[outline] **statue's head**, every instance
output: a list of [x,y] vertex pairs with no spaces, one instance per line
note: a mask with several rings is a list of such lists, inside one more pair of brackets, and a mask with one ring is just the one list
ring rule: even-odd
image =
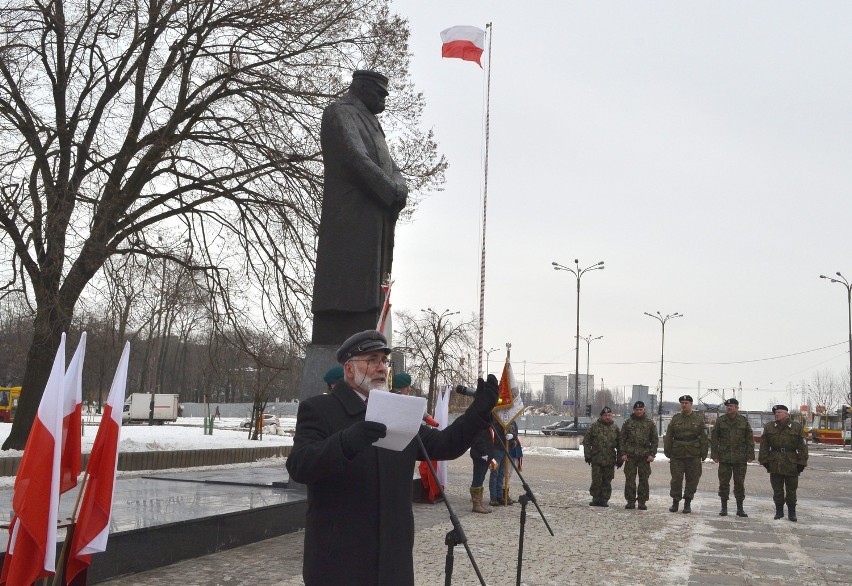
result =
[[371,113],[376,114],[381,113],[385,108],[385,99],[388,94],[388,78],[378,72],[370,70],[356,70],[353,74],[353,78],[350,90],[354,95],[360,99]]

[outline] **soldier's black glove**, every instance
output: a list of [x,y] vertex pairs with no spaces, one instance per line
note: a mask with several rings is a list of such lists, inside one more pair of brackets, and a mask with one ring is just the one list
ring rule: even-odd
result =
[[473,412],[483,420],[490,422],[492,415],[492,410],[497,403],[499,392],[499,384],[497,378],[493,375],[488,375],[487,380],[478,379],[475,397],[473,402],[469,408]]
[[371,446],[377,440],[386,436],[387,429],[385,424],[371,421],[361,421],[347,428],[342,434],[342,448],[345,456],[350,459],[360,452]]
[[585,458],[585,462],[589,465],[591,465],[591,458]]
[[799,464],[797,466],[798,474],[801,474],[807,466]]
[[616,468],[620,469],[622,467],[623,463],[619,458],[616,463]]

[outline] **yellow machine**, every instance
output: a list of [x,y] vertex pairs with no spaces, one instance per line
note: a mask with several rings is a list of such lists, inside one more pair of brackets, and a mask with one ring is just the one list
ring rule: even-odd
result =
[[16,412],[21,391],[21,387],[0,387],[0,422],[12,422]]

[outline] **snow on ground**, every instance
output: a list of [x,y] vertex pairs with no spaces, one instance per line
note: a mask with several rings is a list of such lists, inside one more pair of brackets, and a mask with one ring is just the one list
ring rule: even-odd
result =
[[[292,445],[292,430],[295,426],[295,418],[282,418],[277,426],[267,426],[261,440],[248,440],[248,431],[240,426],[243,420],[239,418],[224,418],[215,421],[213,435],[203,435],[203,418],[179,418],[177,422],[151,426],[135,424],[122,426],[119,452],[159,451],[207,449],[287,445]],[[98,419],[87,415],[82,440],[82,453],[90,453],[96,435]],[[0,423],[0,442],[5,441],[11,429],[12,423]],[[10,457],[21,456],[23,452],[16,450],[0,451],[0,457]]]

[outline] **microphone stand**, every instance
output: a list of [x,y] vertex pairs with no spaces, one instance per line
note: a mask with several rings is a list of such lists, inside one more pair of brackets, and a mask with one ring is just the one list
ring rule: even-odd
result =
[[[547,520],[538,504],[534,494],[516,465],[510,455],[506,444],[497,441],[504,453],[504,461],[508,461],[512,466],[519,479],[521,480],[525,493],[519,497],[518,501],[521,505],[520,528],[519,533],[516,586],[521,586],[521,580],[522,562],[526,517],[526,509],[528,502],[532,502],[535,506],[545,525],[552,536],[555,536]],[[495,426],[496,422],[492,422],[492,429],[499,438],[499,430]]]
[[465,549],[481,585],[486,586],[485,581],[479,569],[472,552],[468,544],[467,539],[460,521],[444,492],[443,488],[437,480],[437,474],[433,466],[424,444],[418,433],[415,435],[430,472],[436,480],[439,492],[448,511],[450,520],[454,528],[446,534],[445,541],[445,545],[447,545],[447,551],[445,563],[445,586],[451,586],[454,557],[454,547],[459,544],[463,545]]

